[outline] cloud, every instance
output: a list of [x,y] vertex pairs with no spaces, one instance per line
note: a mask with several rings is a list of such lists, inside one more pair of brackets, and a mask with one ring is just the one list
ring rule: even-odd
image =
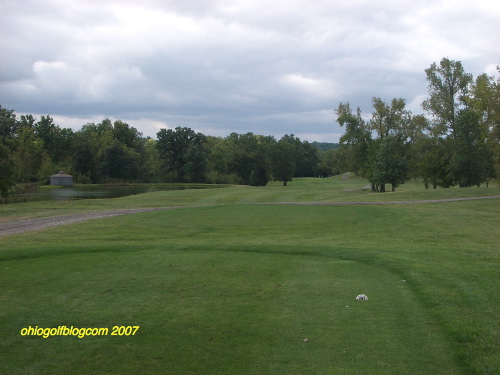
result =
[[360,1],[339,2],[294,0],[256,1],[237,0],[143,1],[54,0],[17,2],[0,0],[3,11],[0,25],[2,58],[0,62],[0,105],[26,113],[51,113],[69,122],[70,118],[85,120],[99,116],[116,118],[138,126],[143,133],[155,137],[157,126],[191,126],[208,135],[226,135],[233,131],[278,135],[293,133],[327,141],[339,141],[328,137],[343,132],[336,124],[332,109],[342,100],[371,113],[370,100],[374,95],[387,100],[396,97],[404,97],[416,113],[419,109],[417,104],[426,93],[425,68],[444,57],[462,61],[466,70],[476,75],[488,70],[489,75],[500,59],[495,49],[498,34],[496,22],[500,17],[500,5],[486,0],[468,1]]

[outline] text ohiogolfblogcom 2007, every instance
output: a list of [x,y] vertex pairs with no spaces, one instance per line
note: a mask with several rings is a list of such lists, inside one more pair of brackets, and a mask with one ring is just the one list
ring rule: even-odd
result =
[[140,327],[141,326],[113,326],[110,332],[110,328],[82,328],[71,326],[61,326],[50,328],[46,328],[35,326],[36,327],[30,326],[21,329],[20,334],[23,336],[41,336],[44,338],[48,338],[52,336],[75,336],[79,338],[82,338],[90,336],[132,336],[136,334]]

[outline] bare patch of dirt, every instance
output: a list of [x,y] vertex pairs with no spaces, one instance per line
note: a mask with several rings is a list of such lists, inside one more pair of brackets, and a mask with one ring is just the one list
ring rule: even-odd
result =
[[76,214],[59,216],[55,216],[43,218],[12,221],[0,223],[0,236],[11,234],[13,234],[42,229],[49,227],[85,221],[94,219],[110,217],[151,211],[178,208],[176,207],[166,207],[162,208],[125,209],[102,211]]

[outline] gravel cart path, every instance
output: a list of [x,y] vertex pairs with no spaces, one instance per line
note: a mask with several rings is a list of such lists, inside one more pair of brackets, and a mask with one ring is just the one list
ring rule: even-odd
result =
[[282,205],[384,205],[407,204],[437,203],[448,202],[452,202],[473,200],[488,199],[496,199],[500,198],[500,195],[495,195],[491,196],[476,197],[458,198],[443,199],[433,200],[422,200],[400,201],[391,201],[369,202],[283,202],[263,203],[259,204]]
[[[47,217],[45,218],[23,220],[0,223],[0,236],[14,234],[42,229],[49,227],[62,225],[96,219],[123,215],[162,210],[191,207],[202,207],[200,206],[180,206],[178,207],[144,208],[140,209],[123,209],[93,212],[68,215]],[[499,199],[500,195],[492,196],[447,199],[431,200],[399,201],[371,202],[283,202],[261,203],[267,205],[334,205],[338,206],[345,205],[383,205],[406,204],[431,203],[452,202],[483,199]]]
[[0,236],[19,233],[47,228],[47,227],[63,225],[95,219],[131,214],[153,211],[178,208],[179,207],[164,207],[162,208],[125,209],[113,210],[83,213],[69,215],[55,216],[43,218],[14,221],[0,223]]

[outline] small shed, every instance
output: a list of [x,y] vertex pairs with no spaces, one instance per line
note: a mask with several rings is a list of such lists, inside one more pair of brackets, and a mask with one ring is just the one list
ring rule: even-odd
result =
[[67,186],[72,186],[73,182],[73,176],[66,174],[62,171],[57,172],[59,173],[50,176],[50,185]]

